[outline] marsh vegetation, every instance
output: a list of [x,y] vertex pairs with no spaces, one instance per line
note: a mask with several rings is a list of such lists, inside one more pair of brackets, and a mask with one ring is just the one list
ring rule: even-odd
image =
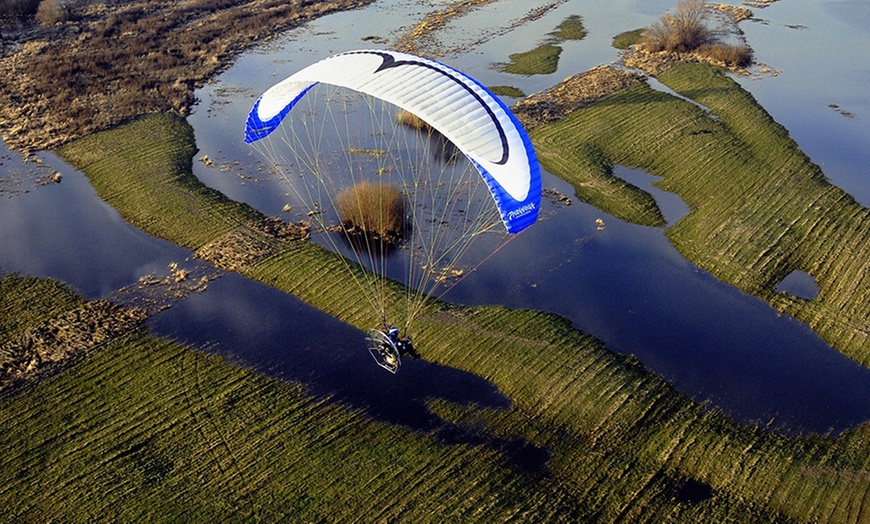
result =
[[[612,165],[642,166],[663,179],[658,185],[678,194],[693,211],[665,232],[680,251],[719,278],[761,298],[810,325],[833,346],[863,364],[870,363],[868,281],[866,277],[868,260],[868,211],[840,189],[829,184],[818,167],[801,152],[787,134],[737,83],[712,66],[699,63],[676,64],[658,77],[662,82],[707,107],[717,118],[691,103],[639,84],[608,97],[606,103],[592,104],[531,133],[540,157],[551,172],[573,183],[579,194],[591,194],[594,188],[596,206],[618,210],[625,219],[636,220],[626,211],[638,207],[636,191],[624,192],[625,181],[612,178]],[[819,296],[808,301],[775,291],[776,285],[793,270],[802,270],[813,276],[820,287]],[[626,150],[626,142],[635,146]]]
[[514,53],[509,56],[510,62],[503,64],[498,64],[498,68],[503,72],[521,75],[542,75],[554,73],[558,67],[559,59],[563,49],[562,44],[567,41],[574,40],[582,40],[587,34],[581,17],[577,15],[572,15],[563,20],[553,31],[549,33],[542,44],[527,52]]
[[709,24],[710,10],[703,0],[682,0],[677,6],[675,13],[667,13],[640,33],[637,48],[648,53],[664,53],[691,54],[698,58],[723,64],[728,67],[744,67],[752,61],[752,50],[746,45],[721,42],[718,35],[712,30]]
[[[202,518],[227,511],[256,520],[342,518],[363,514],[426,521],[434,514],[470,521],[491,521],[518,514],[533,520],[558,519],[612,521],[628,515],[634,520],[655,521],[665,514],[680,521],[820,520],[862,520],[860,499],[866,489],[866,427],[832,439],[783,437],[762,428],[741,427],[679,395],[632,360],[615,355],[552,315],[495,308],[440,308],[427,317],[420,338],[438,362],[483,374],[514,401],[511,409],[485,409],[438,400],[430,409],[458,429],[482,436],[480,444],[454,444],[437,433],[427,434],[369,420],[364,414],[309,395],[302,386],[262,376],[199,351],[137,332],[115,335],[70,371],[5,395],[0,442],[17,452],[0,465],[0,477],[9,489],[0,494],[0,515],[7,519],[52,518],[79,520],[109,517],[121,520]],[[81,299],[55,295],[56,299],[37,302],[32,317],[16,329],[30,331],[77,306]],[[281,289],[309,280],[310,273],[296,271],[300,253],[260,266]],[[517,468],[492,442],[526,442],[529,449],[544,449],[533,471]],[[26,302],[52,282],[0,281],[7,295]],[[320,278],[307,284],[322,303],[332,302],[329,283]],[[540,356],[555,351],[565,355],[570,367]],[[310,251],[308,261],[319,265],[329,259]],[[56,482],[43,484],[47,466]],[[401,497],[395,497],[396,482],[404,486]]]
[[[549,451],[548,480],[502,468],[498,453],[484,447],[474,461],[464,454],[465,467],[478,471],[479,489],[498,484],[507,470],[516,483],[509,506],[541,519],[552,512],[611,521],[627,511],[634,518],[656,520],[656,514],[680,515],[680,519],[741,520],[766,519],[861,520],[859,506],[845,501],[863,498],[870,481],[860,474],[867,467],[866,426],[832,439],[783,437],[762,427],[739,426],[721,415],[683,397],[632,359],[613,355],[598,341],[574,330],[564,320],[543,313],[492,308],[464,309],[434,303],[419,319],[414,341],[427,349],[427,359],[481,375],[512,399],[514,408],[502,411],[439,403],[431,409],[458,426],[492,433],[497,439],[522,440]],[[373,322],[367,307],[346,290],[352,288],[334,255],[311,243],[293,241],[273,243],[271,254],[250,261],[243,273],[300,297],[363,330]],[[549,149],[544,132],[590,118],[610,122],[619,121],[609,111],[648,102],[651,109],[692,113],[690,103],[637,87],[612,95],[630,97],[630,104],[592,104],[534,133],[544,152]],[[125,201],[107,191],[107,198],[122,209],[128,207],[159,216],[165,204],[148,196],[148,191],[174,191],[187,196],[188,209],[195,213],[214,206],[213,196],[197,188],[191,174],[163,179],[164,189],[134,187]],[[455,487],[466,479],[440,476],[441,466],[424,457],[431,453],[442,456],[459,450],[428,440],[428,445],[405,456],[413,459],[396,467],[398,476],[409,472],[449,493],[468,493]],[[63,153],[97,181],[107,175],[80,162],[101,151],[100,143],[117,143],[119,136],[143,127],[137,123],[72,143]],[[303,447],[328,462],[336,448],[364,455],[380,448],[336,441],[324,425],[336,408],[322,405],[299,420],[317,420],[331,445],[320,447],[310,436]],[[262,379],[217,362],[207,365],[218,374],[206,379],[217,388],[251,387]],[[155,449],[156,456],[165,457],[161,475],[147,477],[152,490],[181,480],[185,470],[171,447]],[[228,432],[223,439],[235,457],[247,456],[262,445],[248,433]],[[374,511],[356,489],[332,477],[332,468],[302,470],[318,472],[317,477],[347,489],[346,503],[362,511]],[[268,381],[268,388],[239,394],[237,402],[256,402],[265,395],[277,403],[273,410],[293,409],[271,390],[292,387]],[[142,141],[185,131],[169,118],[146,118],[151,132],[137,136]],[[323,511],[322,492],[306,492],[312,505],[304,505],[276,486],[265,491],[295,508]],[[163,232],[176,242],[216,235],[205,222],[190,224],[188,230],[169,228]],[[255,214],[241,207],[223,213],[226,231]],[[460,511],[468,497],[444,496],[439,502],[451,511]],[[387,290],[397,308],[406,291],[395,282]],[[202,358],[175,347],[174,358],[194,358],[195,366],[204,369]],[[200,417],[204,405],[193,401],[190,410],[176,416]],[[415,510],[388,503],[378,511],[390,514]],[[431,499],[405,495],[414,508],[425,508]],[[558,495],[542,495],[540,482],[556,487]],[[189,454],[191,464],[204,464],[204,456],[195,450]],[[133,165],[112,173],[136,179]],[[288,451],[304,444],[271,439]],[[283,510],[254,505],[257,511],[279,516]],[[265,468],[280,467],[279,459],[258,462]],[[826,487],[808,499],[795,494]],[[378,424],[365,423],[366,431],[378,431]],[[147,431],[133,440],[150,442]],[[80,490],[86,487],[72,482],[66,489]],[[72,469],[79,459],[74,455],[67,459]],[[745,470],[734,466],[748,462],[755,465]],[[639,122],[625,122],[630,129],[639,127]],[[564,357],[556,360],[544,356],[556,353]],[[195,384],[204,385],[202,370]],[[252,403],[248,413],[260,413]],[[195,387],[176,380],[181,388]]]
[[[480,444],[452,443],[448,435],[424,434],[370,420],[364,414],[310,395],[302,385],[271,379],[183,345],[152,337],[141,330],[123,330],[97,342],[75,368],[2,394],[0,445],[11,452],[0,466],[0,516],[5,520],[202,520],[232,515],[245,520],[370,520],[545,521],[867,521],[870,486],[870,425],[835,436],[784,436],[763,425],[740,426],[717,411],[690,401],[631,357],[618,356],[556,315],[498,307],[464,308],[435,303],[422,315],[414,341],[427,348],[427,359],[483,376],[512,400],[511,408],[498,410],[435,400],[430,409],[446,422],[483,436]],[[670,69],[660,80],[713,110],[717,120],[687,101],[648,88],[634,79],[599,71],[614,87],[601,96],[564,89],[558,104],[546,104],[546,94],[531,102],[535,144],[546,164],[575,185],[580,196],[641,223],[657,223],[655,201],[611,175],[613,164],[637,165],[663,177],[661,185],[683,197],[693,212],[667,232],[681,251],[725,281],[732,282],[808,322],[844,351],[866,363],[868,230],[867,211],[827,181],[774,121],[735,83],[706,65],[688,64]],[[98,193],[132,223],[153,234],[212,256],[226,255],[231,244],[246,256],[231,269],[296,295],[352,325],[366,330],[374,321],[332,253],[285,231],[260,213],[200,184],[190,171],[196,147],[191,128],[177,115],[160,113],[67,143],[59,153],[87,174]],[[7,355],[22,334],[37,332],[85,304],[70,289],[51,281],[10,277],[0,280],[0,354]],[[801,300],[772,292],[774,284],[795,269],[803,269],[820,283],[819,299]],[[519,470],[493,442],[519,442],[544,451],[536,471]],[[393,281],[386,291],[397,305],[407,290]]]
[[336,204],[344,229],[351,234],[371,235],[375,238],[389,243],[398,241],[403,237],[407,226],[405,207],[405,199],[400,189],[395,186],[365,182],[360,182],[339,192],[336,197]]

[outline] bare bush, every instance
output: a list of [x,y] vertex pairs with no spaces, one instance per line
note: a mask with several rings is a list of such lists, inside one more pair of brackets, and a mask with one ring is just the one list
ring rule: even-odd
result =
[[401,124],[414,129],[431,131],[433,130],[430,125],[421,118],[414,114],[406,110],[401,110],[397,116],[397,121]]
[[39,4],[36,11],[36,19],[39,24],[44,26],[48,26],[69,20],[71,15],[71,10],[65,0],[42,0]]
[[387,241],[398,240],[404,233],[406,224],[405,211],[405,200],[401,191],[396,187],[389,185],[361,182],[340,192],[337,197],[337,208],[343,224],[346,230],[368,234]]
[[696,49],[697,54],[714,62],[723,64],[729,67],[744,67],[750,64],[752,60],[752,51],[748,46],[742,45],[712,44],[705,44]]
[[642,33],[640,43],[645,50],[652,52],[666,51],[671,52],[689,52],[710,41],[710,33],[707,23],[707,12],[703,0],[684,0],[679,3],[675,14],[666,13]]

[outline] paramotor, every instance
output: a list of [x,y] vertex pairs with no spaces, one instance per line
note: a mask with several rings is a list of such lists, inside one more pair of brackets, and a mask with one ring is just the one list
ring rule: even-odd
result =
[[[269,167],[288,183],[288,207],[304,214],[314,227],[313,239],[341,256],[351,274],[358,275],[356,262],[376,278],[352,278],[372,306],[374,324],[387,326],[387,317],[402,315],[404,333],[429,300],[443,294],[459,276],[537,220],[541,194],[540,170],[530,139],[508,107],[494,94],[464,73],[438,62],[413,55],[385,50],[357,50],[334,55],[304,68],[268,89],[256,102],[247,117],[245,141],[254,145],[270,163]],[[381,366],[395,373],[401,360],[394,346],[384,354],[379,336],[372,329],[368,337],[370,351]],[[427,124],[421,129],[413,129],[398,122],[401,111]],[[397,300],[392,280],[404,284],[404,299]]]

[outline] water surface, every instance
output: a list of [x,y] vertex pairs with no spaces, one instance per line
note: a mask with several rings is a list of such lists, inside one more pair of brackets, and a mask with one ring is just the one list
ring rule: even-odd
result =
[[[520,236],[444,297],[463,304],[497,304],[550,311],[566,316],[578,328],[603,340],[611,350],[636,355],[649,369],[674,383],[678,390],[745,420],[767,422],[798,431],[842,430],[870,418],[870,372],[830,348],[807,327],[712,277],[681,257],[664,237],[664,229],[628,225],[576,200],[571,206],[549,208],[544,220]],[[508,402],[492,385],[473,375],[413,360],[395,377],[376,367],[362,345],[363,333],[281,292],[232,274],[211,282],[207,290],[174,304],[151,320],[155,333],[179,339],[267,373],[308,384],[314,392],[367,410],[378,418],[420,428],[439,427],[424,405],[430,397],[504,408]],[[835,183],[867,205],[870,200],[867,166],[870,162],[870,97],[867,93],[870,67],[861,55],[867,47],[867,8],[864,2],[835,1],[807,3],[785,1],[755,12],[761,20],[742,24],[758,59],[780,72],[739,79]],[[54,277],[69,283],[88,298],[110,296],[148,274],[166,275],[171,261],[189,265],[190,252],[133,229],[97,196],[84,177],[54,156],[44,153],[46,163],[63,174],[63,183],[40,186],[12,198],[0,197],[0,271]],[[258,93],[294,71],[330,53],[377,45],[363,40],[378,19],[379,37],[394,38],[427,7],[413,0],[377,2],[366,9],[331,15],[244,55],[219,78],[196,93],[200,101],[191,117],[201,155],[207,154],[216,165],[194,162],[194,173],[208,185],[272,215],[281,215],[287,190],[262,170],[261,160],[242,140],[245,117]],[[464,53],[441,58],[489,85],[514,85],[532,94],[572,74],[618,59],[609,42],[615,34],[647,25],[676,4],[670,1],[566,1],[538,20],[501,35],[497,29],[523,16],[531,8],[525,0],[499,2],[455,23],[444,34],[446,47],[469,41],[481,42]],[[525,77],[500,73],[492,64],[508,61],[508,54],[531,50],[568,15],[580,14],[589,33],[583,41],[565,42],[559,70],[551,75]],[[616,173],[653,194],[671,225],[688,210],[678,197],[654,188],[651,175],[621,168]],[[13,171],[31,168],[12,153],[2,155],[1,175],[9,180]],[[545,186],[572,195],[568,185],[545,173]],[[601,218],[607,226],[599,232],[594,220]]]
[[[850,426],[870,418],[870,403],[854,391],[870,391],[869,372],[833,350],[803,324],[779,314],[765,303],[720,282],[681,257],[666,240],[663,229],[628,225],[588,206],[577,204],[557,212],[516,239],[443,298],[465,304],[498,304],[551,311],[568,317],[577,327],[604,340],[612,350],[637,356],[649,368],[675,384],[680,391],[712,404],[744,420],[771,421],[786,427],[819,431]],[[515,85],[529,93],[543,89],[570,75],[618,58],[610,42],[615,34],[649,24],[672,6],[670,2],[621,2],[605,5],[570,0],[538,20],[499,37],[495,28],[507,26],[530,9],[526,2],[498,2],[498,12],[485,8],[448,26],[442,48],[451,49],[472,41],[483,41],[469,52],[442,58],[488,85]],[[358,24],[369,14],[400,13],[412,7],[403,2],[387,2],[374,9],[328,17],[288,35],[285,41],[263,52],[244,55],[219,81],[199,93],[203,102],[191,118],[201,145],[211,156],[250,157],[250,166],[259,161],[231,138],[258,93],[293,71],[331,53],[371,45],[359,39],[370,32]],[[531,50],[570,13],[582,16],[590,36],[579,42],[565,42],[559,70],[552,75],[522,76],[500,73],[494,64],[506,61],[509,53]],[[284,199],[272,183],[254,182],[199,165],[195,173],[203,181],[270,214],[278,214]],[[786,103],[799,103],[807,97],[805,82],[796,87],[789,76],[756,75],[740,80],[752,93],[775,89],[778,100],[773,112]],[[617,174],[654,194],[670,225],[688,211],[682,200],[651,185],[654,178],[641,172],[621,169]],[[776,37],[761,30],[784,22],[754,22],[748,39],[761,60],[776,49]],[[837,126],[851,125],[851,120],[821,104],[824,116]],[[545,185],[571,195],[572,190],[560,181],[545,174]],[[814,9],[791,11],[783,16],[813,17]],[[845,188],[859,169],[837,179]],[[838,25],[818,25],[820,32],[838,31]],[[758,11],[758,17],[777,13],[776,6]],[[599,233],[594,219],[603,217],[607,228]],[[862,158],[846,157],[838,160],[856,166]],[[242,96],[223,97],[221,87]],[[815,100],[826,97],[824,91],[814,91]],[[867,98],[856,86],[852,95]],[[401,33],[384,28],[382,36]],[[814,52],[823,61],[825,50]],[[811,46],[823,47],[815,37]],[[854,132],[846,140],[856,140]]]

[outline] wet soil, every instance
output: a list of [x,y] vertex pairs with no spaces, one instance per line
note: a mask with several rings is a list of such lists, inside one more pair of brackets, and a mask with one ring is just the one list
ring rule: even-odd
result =
[[55,371],[77,361],[108,342],[127,333],[143,328],[146,315],[144,310],[136,308],[127,308],[105,300],[87,302],[81,307],[60,315],[30,329],[19,335],[0,343],[0,392],[22,383]]

